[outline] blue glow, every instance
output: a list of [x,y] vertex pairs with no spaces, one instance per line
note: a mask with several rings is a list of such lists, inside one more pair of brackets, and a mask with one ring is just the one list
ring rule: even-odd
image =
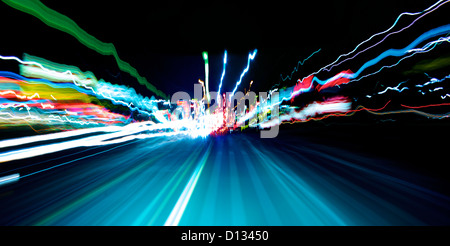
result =
[[226,49],[224,53],[223,66],[223,71],[221,77],[219,86],[217,96],[217,102],[219,102],[220,93],[222,85],[226,70],[227,57],[227,53]]
[[430,38],[440,35],[445,34],[450,32],[450,24],[448,24],[431,30],[426,32],[420,36],[406,47],[402,49],[390,49],[384,52],[375,58],[367,62],[356,72],[352,74],[348,74],[340,73],[326,80],[321,80],[316,77],[312,80],[322,85],[323,85],[337,79],[342,78],[346,78],[353,79],[359,76],[365,69],[370,67],[376,64],[387,57],[392,56],[398,57],[403,55],[418,45],[422,42]]
[[241,83],[244,76],[248,71],[249,70],[250,62],[255,58],[257,51],[257,49],[256,49],[252,52],[254,53],[249,53],[248,58],[247,65],[245,69],[243,71],[240,76],[240,78],[236,83],[236,85],[230,96],[230,101],[231,99],[235,93],[238,87]]

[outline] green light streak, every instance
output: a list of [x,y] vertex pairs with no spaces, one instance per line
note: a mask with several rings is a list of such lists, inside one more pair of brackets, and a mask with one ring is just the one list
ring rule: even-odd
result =
[[103,55],[113,55],[120,70],[127,73],[136,78],[139,83],[160,97],[168,99],[168,96],[159,90],[153,85],[148,82],[146,78],[141,76],[134,67],[133,67],[128,63],[120,59],[115,47],[112,43],[105,43],[99,40],[85,31],[80,27],[70,18],[56,11],[49,8],[38,0],[1,0],[11,7],[36,17],[49,26],[69,34],[77,39],[81,43],[91,49]]
[[205,62],[205,78],[206,96],[208,104],[210,102],[209,85],[209,66],[208,57],[208,53],[209,52],[205,51],[201,53]]

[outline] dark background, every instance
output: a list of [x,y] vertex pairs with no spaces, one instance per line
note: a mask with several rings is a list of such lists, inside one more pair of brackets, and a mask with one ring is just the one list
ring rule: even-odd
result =
[[[103,42],[113,43],[121,59],[131,64],[151,83],[168,95],[182,90],[193,94],[193,85],[199,78],[204,80],[204,62],[201,55],[202,51],[208,51],[210,56],[210,91],[216,91],[222,74],[224,49],[228,50],[228,60],[222,92],[232,90],[247,62],[248,53],[258,48],[257,55],[238,90],[244,91],[253,79],[252,91],[267,91],[279,83],[279,87],[293,86],[298,78],[302,78],[332,62],[340,55],[354,49],[356,45],[378,32],[384,31],[392,25],[400,13],[422,11],[437,1],[216,1],[207,2],[189,1],[42,1],[45,5],[71,18],[83,29]],[[342,140],[352,144],[360,143],[358,151],[372,151],[397,159],[399,150],[421,150],[412,155],[401,155],[422,172],[428,170],[435,175],[447,177],[440,160],[446,151],[440,140],[446,138],[448,120],[433,120],[412,114],[376,116],[365,113],[358,113],[350,117],[331,117],[325,120],[292,125],[282,125],[281,130],[300,132],[301,136],[312,136],[311,141],[318,139],[343,145]],[[59,30],[49,27],[35,17],[0,3],[2,30],[0,42],[0,54],[22,57],[23,52],[59,63],[78,66],[82,71],[92,71],[96,76],[114,84],[129,85],[142,95],[150,97],[154,95],[129,75],[120,71],[112,56],[103,56],[81,44],[73,37]],[[387,69],[378,75],[344,87],[340,92],[335,88],[329,95],[339,94],[349,96],[353,101],[353,109],[358,105],[375,108],[382,107],[388,100],[392,100],[387,110],[398,110],[398,104],[419,105],[436,102],[434,97],[408,95],[408,91],[399,95],[392,93],[387,97],[365,98],[366,94],[384,90],[378,84],[391,82],[390,87],[406,79],[423,83],[428,80],[423,74],[407,76],[402,73],[421,60],[450,54],[445,44],[435,50],[404,61],[394,69]],[[329,73],[323,72],[318,75],[321,79],[349,68],[355,71],[367,60],[373,58],[389,48],[402,48],[426,31],[447,23],[449,6],[444,6],[417,22],[413,27],[389,38],[385,42],[354,60],[334,69]],[[327,95],[314,92],[300,95],[292,104],[300,106]],[[293,73],[292,80],[281,81],[280,76],[290,75],[299,60],[303,60],[320,47],[319,52],[301,66],[298,72]],[[18,72],[17,61],[3,61],[1,70]],[[398,26],[406,26],[415,18],[410,16],[402,16]],[[449,73],[444,68],[433,72],[434,77],[441,78]],[[432,107],[428,112],[445,113]],[[393,64],[396,60],[390,60],[385,64]]]
[[[243,91],[253,79],[252,91],[266,91],[280,81],[280,74],[289,75],[298,62],[320,48],[320,52],[302,66],[299,72],[294,73],[293,81],[285,81],[280,86],[292,86],[299,77],[304,77],[336,59],[342,53],[351,51],[357,44],[374,34],[390,27],[400,13],[420,11],[432,5],[435,1],[252,1],[220,1],[202,2],[180,1],[43,1],[45,5],[71,18],[83,29],[103,42],[114,43],[121,59],[131,64],[151,83],[168,95],[182,90],[193,94],[193,85],[199,78],[204,79],[204,64],[200,53],[207,50],[210,54],[210,90],[216,92],[222,71],[223,52],[227,48],[229,56],[223,91],[231,91],[246,65],[248,53],[258,48],[258,53],[239,90]],[[2,38],[0,42],[1,55],[15,55],[21,57],[24,52],[56,62],[78,66],[83,70],[93,71],[97,77],[113,83],[130,85],[146,97],[153,95],[127,74],[119,70],[112,56],[103,56],[81,44],[72,36],[47,26],[35,17],[12,8],[2,3],[1,7]],[[411,41],[422,32],[438,26],[445,18],[442,14],[448,6],[444,6],[435,14],[431,14],[413,26],[414,31],[404,33]],[[400,37],[393,37],[385,48],[392,48]],[[407,16],[401,19],[400,23],[409,23],[413,19]],[[367,56],[379,54],[383,50],[375,49],[374,53],[367,52]],[[342,69],[355,68],[361,65],[356,63]],[[17,69],[16,62],[11,62],[12,69]],[[403,39],[399,47],[407,45]]]
[[[200,52],[207,50],[210,55],[210,91],[216,91],[222,71],[223,51],[228,50],[228,63],[222,92],[232,90],[246,64],[248,52],[258,49],[258,53],[238,90],[248,88],[249,80],[254,80],[252,91],[266,91],[279,82],[281,87],[294,85],[297,79],[308,75],[335,60],[339,55],[353,50],[356,45],[374,34],[390,27],[401,12],[419,12],[437,1],[354,1],[350,0],[328,1],[161,1],[42,1],[47,6],[71,18],[83,29],[103,42],[113,43],[122,60],[127,61],[160,90],[169,95],[181,90],[193,93],[193,85],[199,78],[204,79],[204,63]],[[139,93],[149,97],[153,94],[127,74],[119,70],[112,56],[103,56],[79,43],[74,37],[46,25],[35,17],[12,8],[2,3],[1,8],[2,37],[0,41],[0,54],[21,57],[24,52],[60,63],[78,66],[83,70],[93,71],[96,76],[112,83],[130,85]],[[447,23],[449,6],[445,6],[417,22],[412,28],[391,37],[376,48],[362,55],[360,59],[345,64],[327,74],[321,73],[322,78],[349,68],[355,71],[362,63],[388,49],[404,47],[422,33],[430,29]],[[402,144],[407,143],[411,145],[407,149],[419,146],[428,150],[423,152],[423,161],[429,157],[429,152],[440,146],[434,139],[435,133],[431,134],[427,131],[414,137],[409,131],[431,129],[427,118],[407,114],[400,116],[403,120],[387,132],[401,134],[398,138]],[[391,80],[397,83],[405,79],[402,72],[411,68],[418,59],[405,60],[397,69],[382,71],[380,78],[362,80],[357,86],[348,86],[343,94],[352,96],[366,106],[381,107],[390,99],[396,101],[397,97],[365,99],[364,93],[373,92],[376,83]],[[387,118],[380,116],[373,116],[361,113],[351,117],[341,119],[333,118],[310,124],[312,128],[327,126],[330,122],[337,123],[359,122],[380,123]],[[358,134],[353,126],[344,131],[326,129],[335,133],[342,131],[342,135],[338,139],[347,139],[350,143],[378,136],[367,131],[367,126]],[[280,81],[280,74],[289,76],[299,60],[303,60],[321,47],[321,50],[295,72],[292,80]],[[395,154],[396,141],[377,140],[394,146],[387,148],[374,144],[362,145],[372,149],[379,146],[381,152]],[[413,97],[403,96],[397,102],[419,106],[428,97]],[[294,104],[310,103],[317,95],[305,94],[295,100]],[[2,62],[3,70],[18,71],[16,61]],[[403,16],[399,22],[399,26],[405,26],[414,19],[410,16]],[[435,121],[434,130],[445,128],[446,122]],[[377,127],[369,131],[381,133],[387,129]],[[418,81],[426,81],[425,75],[416,75]],[[318,137],[323,130],[315,130],[310,133]],[[405,124],[417,121],[405,131]],[[434,54],[421,54],[419,60]],[[446,54],[440,47],[435,53]],[[283,128],[299,128],[295,126],[283,126]],[[392,138],[392,134],[386,134],[388,140]],[[445,70],[438,78],[447,75]],[[304,130],[303,135],[310,131]],[[403,141],[409,138],[413,141]]]
[[[205,3],[186,1],[163,1],[158,3],[143,1],[83,1],[42,1],[47,6],[71,18],[84,30],[102,41],[114,44],[121,59],[131,64],[151,83],[168,95],[180,91],[193,92],[193,85],[199,78],[204,80],[204,65],[201,52],[208,51],[210,55],[210,91],[216,91],[222,71],[222,57],[224,50],[228,50],[229,57],[222,91],[231,91],[247,63],[248,53],[258,48],[258,53],[238,90],[243,91],[253,79],[252,91],[268,91],[275,84],[280,83],[280,87],[294,85],[297,79],[308,75],[335,60],[339,55],[353,50],[355,46],[375,33],[386,30],[392,25],[400,13],[422,11],[437,1],[226,1]],[[280,125],[280,135],[274,139],[257,140],[271,144],[275,153],[282,144],[301,147],[302,141],[320,144],[334,148],[337,154],[342,149],[378,157],[380,163],[385,159],[394,161],[396,167],[424,175],[423,180],[418,180],[406,173],[403,178],[416,181],[426,187],[448,195],[450,177],[446,170],[447,148],[445,141],[449,139],[448,120],[433,120],[413,114],[377,116],[362,112],[350,117],[331,117],[323,121]],[[77,66],[84,71],[92,71],[96,76],[112,83],[128,85],[136,89],[138,93],[149,97],[153,94],[137,83],[135,79],[119,70],[112,56],[103,56],[79,43],[74,37],[46,25],[35,17],[0,3],[0,21],[1,25],[0,54],[20,57],[26,53],[60,63]],[[393,86],[406,79],[411,79],[411,83],[428,81],[423,74],[405,76],[404,72],[421,60],[450,54],[445,44],[434,51],[403,62],[394,69],[384,71],[375,77],[362,80],[333,93],[352,97],[354,108],[359,104],[369,107],[380,108],[389,100],[393,101],[387,111],[398,109],[399,102],[408,105],[422,105],[435,102],[436,97],[420,97],[406,93],[366,99],[365,94],[383,90],[377,83]],[[387,41],[351,62],[318,76],[322,79],[347,69],[355,71],[366,61],[388,49],[404,47],[425,31],[448,23],[449,6],[445,6],[416,23],[413,28],[391,37]],[[299,71],[293,74],[293,79],[282,82],[279,75],[290,75],[299,60],[303,60],[319,48],[323,49],[302,66]],[[309,103],[322,95],[310,93],[297,98],[293,104]],[[18,72],[17,61],[2,61],[2,70]],[[439,79],[448,74],[448,67],[431,73]],[[414,19],[407,16],[400,19],[399,26],[405,26]],[[244,133],[232,133],[259,136],[258,130],[251,129]],[[443,110],[427,109],[428,113],[447,113]],[[81,168],[91,169],[92,164],[87,162]],[[186,154],[185,148],[180,150],[179,154]],[[392,64],[395,59],[382,64]],[[56,152],[55,157],[65,156]],[[318,166],[326,163],[318,162]]]

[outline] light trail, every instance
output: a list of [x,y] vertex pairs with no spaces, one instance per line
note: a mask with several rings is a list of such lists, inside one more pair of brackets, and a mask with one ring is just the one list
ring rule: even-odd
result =
[[[289,87],[275,88],[276,84],[267,92],[260,93],[254,103],[247,97],[237,99],[239,105],[233,106],[221,92],[227,67],[227,50],[224,51],[223,66],[216,101],[221,103],[213,111],[210,106],[208,52],[201,53],[205,64],[205,82],[199,80],[204,93],[193,99],[167,100],[143,97],[130,87],[117,85],[96,78],[93,73],[71,66],[54,63],[25,54],[23,58],[0,56],[4,60],[19,61],[21,75],[0,71],[0,130],[7,132],[28,124],[35,132],[55,130],[60,132],[0,140],[0,163],[4,167],[0,174],[0,187],[10,188],[9,184],[27,178],[19,187],[19,191],[41,194],[48,192],[50,199],[35,199],[27,212],[20,211],[19,217],[25,218],[23,224],[52,225],[69,223],[78,224],[89,222],[109,224],[156,225],[178,226],[193,223],[201,224],[228,223],[232,224],[265,223],[282,224],[286,223],[348,225],[358,223],[417,222],[408,209],[403,216],[391,199],[379,199],[379,187],[395,188],[400,184],[399,190],[389,189],[388,196],[399,195],[398,204],[410,203],[401,196],[415,194],[404,192],[411,190],[424,192],[417,199],[428,200],[431,192],[397,178],[403,175],[385,175],[386,166],[376,167],[368,156],[355,154],[340,147],[333,151],[333,144],[348,132],[356,135],[359,129],[351,127],[360,123],[388,121],[396,121],[395,115],[404,114],[436,120],[446,119],[450,117],[447,107],[450,103],[439,103],[437,96],[423,97],[416,101],[418,87],[435,95],[446,93],[449,75],[439,80],[428,75],[429,81],[415,85],[416,78],[409,77],[395,80],[407,72],[397,71],[377,81],[394,81],[391,86],[383,87],[364,97],[369,87],[343,88],[338,87],[376,74],[385,68],[395,66],[405,59],[431,51],[439,44],[450,41],[450,37],[440,37],[432,42],[427,40],[450,33],[450,25],[442,26],[423,33],[403,49],[389,49],[367,61],[358,61],[359,68],[342,69],[335,76],[320,80],[316,74],[324,70],[328,71],[379,44],[391,35],[401,32],[449,1],[438,2],[422,12],[401,14],[388,30],[373,35],[350,52],[339,56],[337,60]],[[281,140],[259,141],[250,134],[235,134],[225,137],[215,137],[236,131],[245,132],[248,127],[264,129],[280,125],[319,121],[336,117],[348,117],[366,111],[352,122],[350,130],[333,135],[322,146],[307,140],[302,142],[293,134],[280,134]],[[403,15],[420,15],[413,22],[399,31],[389,33]],[[242,72],[230,96],[235,94],[257,53],[256,49],[249,53],[246,67]],[[338,63],[344,57],[350,56],[364,44],[381,34],[388,34],[376,44]],[[305,62],[322,49],[318,49],[296,65],[290,75],[280,75],[281,81],[290,80]],[[8,203],[2,216],[9,224],[8,212],[18,213]],[[367,181],[376,178],[381,180],[372,190],[361,188],[370,185]],[[398,216],[399,220],[381,218],[380,213]],[[381,63],[389,57],[398,62],[388,66]],[[61,168],[79,161],[83,164],[73,168]],[[36,185],[29,191],[22,188],[37,180]],[[252,77],[250,86],[243,91],[245,96],[251,95]],[[265,86],[273,76],[267,76],[260,85]],[[344,176],[355,171],[354,178],[350,181]],[[443,71],[433,67],[425,72],[435,71],[439,75]],[[438,206],[449,200],[445,195]],[[441,59],[439,69],[447,65]],[[105,204],[113,206],[111,210],[105,210]],[[10,195],[3,191],[0,198]],[[363,198],[356,202],[355,194]],[[19,4],[34,1],[20,0]],[[404,121],[409,123],[410,117],[404,117]],[[85,160],[96,155],[95,160]],[[16,194],[7,198],[17,199]],[[229,66],[228,72],[236,70]],[[101,211],[99,219],[94,217]],[[353,107],[359,99],[359,106]],[[356,141],[360,146],[365,142]]]
[[257,49],[256,49],[252,52],[254,53],[249,53],[247,62],[247,66],[246,67],[241,74],[239,79],[236,83],[235,87],[230,95],[229,99],[231,102],[231,99],[234,95],[238,87],[241,83],[244,76],[248,71],[250,66],[250,62],[253,61],[257,53]]
[[120,59],[115,47],[112,43],[104,43],[88,33],[80,27],[70,18],[54,10],[49,8],[38,0],[2,0],[9,6],[25,13],[32,15],[40,20],[50,27],[63,31],[77,39],[81,43],[87,47],[103,55],[109,55],[113,56],[120,70],[125,72],[136,78],[139,83],[144,86],[156,95],[167,99],[167,96],[153,85],[148,82],[146,78],[141,76],[136,69],[126,62]]
[[[401,82],[396,86],[394,87],[386,87],[386,89],[382,91],[375,93],[380,95],[385,93],[389,90],[394,90],[399,92],[400,93],[407,89],[422,88],[436,83],[440,83],[449,78],[450,78],[450,75],[443,77],[445,78],[439,79],[430,77],[429,75],[425,73],[426,76],[430,78],[430,80],[422,84],[417,84],[413,87],[410,88],[405,86],[401,89],[399,88],[401,84],[403,84],[407,82],[409,80]],[[428,92],[434,92],[440,90],[444,90],[444,87],[437,87],[433,89],[428,89]],[[427,94],[427,93],[421,90],[417,91],[423,95]],[[366,95],[366,97],[370,98],[373,96],[371,95]],[[442,95],[441,98],[443,99],[446,97],[442,98]]]
[[219,102],[219,98],[221,98],[221,89],[223,81],[225,75],[227,60],[227,50],[224,51],[223,66],[223,70],[220,81],[217,94],[217,98],[216,100],[218,104]]
[[[413,13],[405,12],[399,15],[396,20],[391,27],[381,32],[377,33],[373,35],[368,39],[360,43],[351,51],[345,54],[339,56],[335,61],[324,67],[320,69],[317,73],[323,70],[330,71],[333,67],[338,66],[347,61],[353,59],[357,56],[374,47],[382,43],[385,39],[391,35],[399,33],[405,30],[413,25],[417,21],[423,17],[434,11],[446,3],[450,2],[450,0],[445,1],[441,0],[426,9],[422,11]],[[389,34],[385,36],[382,40],[371,46],[359,52],[352,57],[346,59],[342,61],[337,64],[334,64],[341,58],[350,55],[356,51],[359,47],[365,43],[369,42],[372,38],[386,33],[393,29],[403,15],[411,15],[409,16],[420,15],[418,14],[423,14],[417,18],[407,26],[398,31]]]
[[[85,75],[78,68],[70,67],[75,70],[77,74],[72,73],[71,69],[66,69],[64,65],[49,62],[40,58],[29,56],[24,56],[27,58],[42,61],[54,68],[61,70],[61,72],[45,68],[43,64],[33,61],[24,61],[16,57],[10,56],[0,56],[0,59],[7,60],[15,60],[24,65],[28,65],[37,66],[39,69],[30,70],[28,66],[22,68],[21,71],[28,76],[35,77],[42,77],[47,79],[29,79],[11,72],[0,71],[0,76],[1,76],[31,83],[43,83],[55,88],[72,88],[82,93],[98,96],[102,98],[110,100],[115,104],[120,104],[127,107],[131,110],[135,110],[148,115],[152,114],[145,110],[151,111],[153,108],[149,108],[149,104],[152,104],[152,101],[136,93],[134,89],[131,89],[127,91],[125,86],[113,85],[106,82],[98,81],[93,74],[89,74],[87,79],[82,79],[78,74]],[[70,86],[52,82],[48,79],[66,81],[71,81],[76,86]],[[120,95],[121,99],[114,98],[111,94],[117,94],[117,91],[124,91],[128,92],[124,95]],[[127,100],[134,100],[130,102],[125,102],[124,99]],[[135,107],[139,105],[142,109]]]
[[[392,67],[396,65],[401,61],[412,56],[418,52],[427,52],[431,50],[427,49],[415,52],[410,55],[399,60],[396,64],[389,66],[384,66],[376,72],[366,75],[356,79],[364,70],[376,64],[382,60],[386,58],[391,56],[396,57],[401,56],[411,50],[416,46],[427,39],[443,34],[450,33],[450,25],[445,25],[428,31],[424,33],[407,46],[402,49],[390,49],[386,51],[379,55],[375,58],[366,62],[354,73],[349,70],[343,71],[330,78],[323,80],[318,79],[317,77],[312,74],[302,79],[299,79],[297,85],[301,85],[300,88],[311,88],[308,86],[313,84],[311,83],[316,82],[318,90],[337,85],[358,81],[363,78],[373,75],[379,72],[386,67]],[[304,89],[300,90],[297,90],[298,92],[291,94],[291,96],[287,98],[283,98],[282,102],[283,101],[291,100],[302,92],[308,91],[311,89]],[[426,45],[426,47],[434,47],[439,43],[437,42],[432,42],[432,45]],[[443,39],[441,38],[437,41],[442,42],[447,41],[448,43],[448,38]]]
[[349,73],[340,73],[326,80],[320,80],[316,77],[312,80],[322,85],[323,85],[340,78],[344,78],[353,79],[357,77],[366,69],[374,65],[384,59],[391,56],[395,57],[402,56],[410,50],[414,48],[419,44],[424,41],[428,39],[439,35],[446,34],[450,32],[450,25],[444,25],[433,29],[426,32],[417,38],[407,46],[402,49],[390,49],[377,56],[377,57],[367,62],[356,71],[358,72],[347,74]]
[[210,144],[205,152],[203,157],[197,167],[194,171],[178,200],[169,216],[164,225],[165,226],[178,226],[179,223],[182,217],[187,205],[189,202],[192,194],[196,186],[198,180],[206,163],[207,158],[211,150],[211,146]]
[[209,105],[210,101],[209,84],[209,65],[208,52],[204,51],[203,53],[202,51],[202,56],[204,60],[205,64],[205,82],[206,94],[206,98]]
[[[0,153],[0,163],[10,161],[23,159],[43,155],[79,147],[88,147],[114,144],[129,141],[135,139],[151,138],[151,137],[167,135],[173,135],[173,132],[166,132],[146,133],[150,131],[180,129],[184,128],[191,129],[194,127],[190,121],[172,121],[165,124],[149,124],[148,122],[138,123],[132,123],[122,127],[109,129],[110,133],[106,128],[106,133],[100,135],[62,142],[27,148]],[[0,145],[6,147],[20,145],[22,139],[7,140],[6,144],[5,142]],[[57,136],[53,136],[53,139],[57,139],[66,138],[70,136],[76,136],[81,134],[76,133],[69,134],[58,134]],[[43,141],[45,136],[31,137],[25,140],[29,142]],[[177,134],[182,134],[191,135],[196,133],[196,131],[178,131]],[[83,134],[95,132],[94,130],[90,131],[83,131]],[[104,132],[102,128],[96,130],[98,131]]]
[[430,84],[439,83],[449,78],[450,78],[450,75],[448,75],[441,79],[433,78],[432,78],[425,73],[425,75],[427,75],[430,79],[429,81],[423,84],[418,84],[414,86],[419,87],[424,87],[430,85]]
[[331,98],[324,102],[314,102],[306,106],[299,111],[291,110],[289,113],[280,115],[277,120],[271,120],[264,122],[258,124],[261,129],[272,127],[280,124],[285,121],[293,121],[304,120],[310,117],[317,115],[333,112],[348,112],[351,108],[351,102],[347,98],[339,97]]
[[[21,64],[21,72],[27,76],[36,77],[42,79],[31,79],[8,72],[0,72],[2,82],[11,86],[15,81],[21,89],[25,83],[32,85],[44,84],[53,88],[44,92],[38,91],[27,94],[25,91],[11,89],[0,91],[3,101],[15,98],[28,101],[19,103],[2,103],[0,114],[2,120],[28,120],[75,123],[83,125],[105,123],[116,124],[121,121],[126,126],[110,126],[65,132],[58,134],[0,141],[0,148],[18,146],[28,143],[37,143],[49,140],[60,140],[70,137],[81,137],[78,139],[52,144],[15,150],[0,154],[0,162],[10,161],[38,156],[78,147],[88,147],[115,144],[148,137],[164,135],[183,134],[193,137],[205,137],[226,127],[225,109],[221,108],[213,112],[204,110],[203,102],[198,102],[200,110],[192,120],[190,108],[195,108],[195,102],[191,101],[183,105],[179,104],[177,110],[187,115],[178,120],[158,109],[157,103],[166,102],[162,100],[150,100],[135,93],[134,89],[115,85],[99,80],[90,72],[82,72],[79,68],[54,63],[25,54],[26,61],[10,56],[0,56],[4,60],[15,60]],[[355,72],[345,70],[323,81],[313,75],[329,67],[328,71],[353,57],[335,64],[340,59],[353,53],[363,44],[375,37],[390,32],[403,15],[421,15],[408,26],[396,32],[387,34],[378,44],[391,35],[402,31],[411,26],[418,20],[450,1],[439,1],[422,12],[401,14],[390,28],[372,36],[358,45],[353,51],[342,55],[333,63],[302,79],[298,79],[295,86],[278,91],[283,94],[279,100],[271,100],[269,106],[263,101],[249,107],[248,112],[237,115],[234,111],[238,127],[250,119],[263,117],[258,124],[251,125],[265,128],[287,121],[303,121],[320,119],[314,116],[326,114],[324,118],[334,115],[347,115],[364,109],[351,110],[351,101],[339,99],[321,102],[317,101],[307,105],[300,112],[294,111],[280,116],[280,121],[268,120],[264,118],[270,110],[289,100],[293,101],[296,96],[315,90],[319,92],[328,88],[356,81],[375,74],[385,67],[392,67],[415,54],[429,52],[438,44],[450,41],[450,37],[441,37],[417,49],[418,45],[428,39],[444,34],[450,33],[450,25],[441,26],[425,32],[404,48],[400,49],[389,49],[365,63]],[[114,114],[88,104],[84,106],[77,104],[61,104],[70,93],[58,93],[58,90],[65,90],[70,88],[81,94],[74,96],[77,100],[88,100],[86,96],[96,96],[127,107],[156,118],[160,123],[149,121],[138,123],[111,118]],[[375,73],[361,76],[362,72],[389,57],[399,57],[408,54],[393,65],[383,67]],[[204,51],[202,55],[205,65],[204,98],[210,103],[209,82],[209,65],[208,52]],[[249,53],[246,66],[242,72],[229,98],[235,94],[257,53],[256,49]],[[284,78],[280,75],[282,80],[292,79],[293,74],[309,59],[321,50],[321,48],[302,61],[298,62],[292,73]],[[227,66],[227,51],[224,50],[223,69],[219,85],[218,102]],[[376,94],[384,94],[389,90],[402,92],[411,88],[406,86],[399,88],[405,81],[394,87],[388,87]],[[440,80],[433,78],[425,84],[415,86],[420,87],[443,81],[448,76]],[[97,113],[77,110],[84,107],[94,107],[92,111],[101,110]],[[444,90],[444,86],[428,90],[431,92]],[[82,135],[92,133],[99,135],[83,138]],[[70,85],[58,82],[73,82]],[[70,117],[76,117],[84,120],[75,120]],[[269,92],[269,98],[276,89]],[[382,112],[379,114],[389,114],[389,112]],[[354,56],[366,51],[367,48]],[[38,117],[47,114],[45,118]],[[397,112],[411,112],[401,110]],[[178,215],[174,215],[173,222]],[[42,112],[37,110],[47,110]]]
[[10,183],[17,182],[15,181],[19,180],[20,176],[19,174],[10,174],[12,175],[8,175],[6,176],[0,177],[0,186]]
[[300,66],[301,65],[302,65],[314,55],[322,50],[320,49],[319,49],[315,51],[309,56],[302,61],[301,60],[299,61],[298,62],[296,67],[294,67],[293,72],[292,70],[290,77],[288,74],[284,79],[283,77],[280,73],[280,76],[282,80],[282,81],[286,81],[287,79],[291,80],[293,76],[294,73],[297,72]]
[[402,84],[408,82],[406,81],[402,81],[404,82],[400,82],[397,86],[393,87],[386,87],[386,89],[377,93],[378,94],[383,94],[387,92],[388,90],[392,90],[396,91],[401,92],[404,90],[409,89],[408,87],[404,87],[401,89],[399,89],[399,86]]
[[420,108],[434,107],[441,106],[446,106],[450,105],[450,103],[441,103],[437,104],[432,104],[417,106],[410,106],[401,104],[402,107],[409,108],[417,109]]

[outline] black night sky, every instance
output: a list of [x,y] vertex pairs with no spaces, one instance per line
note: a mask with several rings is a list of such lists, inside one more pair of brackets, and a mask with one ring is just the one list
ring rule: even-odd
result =
[[[320,48],[322,49],[312,60],[301,67],[301,71],[294,74],[294,81],[286,81],[284,86],[292,86],[300,76],[305,76],[331,62],[344,52],[352,50],[356,44],[391,25],[400,12],[421,10],[431,5],[432,1],[267,1],[215,1],[211,2],[169,1],[158,2],[134,1],[130,2],[116,1],[77,1],[70,4],[66,1],[42,1],[49,7],[73,19],[80,27],[103,42],[109,42],[114,44],[122,60],[127,61],[139,71],[148,81],[167,94],[172,94],[178,91],[193,92],[193,85],[199,78],[204,79],[204,65],[201,55],[202,50],[210,53],[210,90],[216,90],[222,71],[223,50],[228,50],[229,56],[224,84],[224,91],[231,91],[246,63],[248,53],[258,48],[257,56],[244,80],[242,91],[247,87],[250,80],[254,80],[252,91],[267,91],[274,84],[280,82],[280,74],[289,75],[298,62]],[[113,83],[130,85],[143,95],[153,95],[128,75],[119,70],[112,57],[103,56],[84,46],[71,36],[58,30],[48,27],[33,16],[9,8],[0,18],[3,23],[14,23],[10,25],[3,25],[2,31],[8,35],[2,40],[3,46],[8,47],[6,55],[15,55],[20,57],[24,52],[58,62],[77,66],[84,70],[93,71],[97,77]],[[428,23],[439,16],[428,19]],[[422,23],[417,23],[419,30]]]

